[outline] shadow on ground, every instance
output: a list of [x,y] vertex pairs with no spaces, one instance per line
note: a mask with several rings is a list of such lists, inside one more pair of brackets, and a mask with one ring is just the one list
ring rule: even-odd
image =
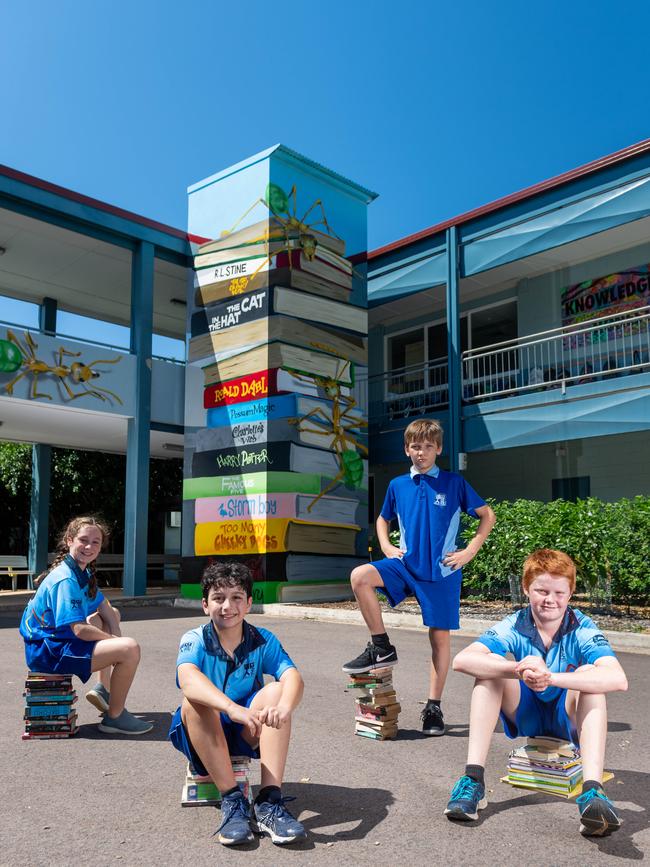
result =
[[[612,768],[615,777],[605,787],[607,793],[616,806],[622,822],[621,828],[612,835],[605,837],[591,837],[587,839],[603,853],[612,859],[617,858],[623,861],[639,861],[644,859],[644,854],[634,842],[634,836],[650,826],[647,806],[650,801],[650,774],[633,771],[621,771]],[[480,814],[477,822],[464,824],[469,829],[478,828],[491,821],[493,817],[512,809],[518,810],[524,807],[538,808],[540,804],[558,802],[555,796],[538,793],[527,793],[513,788],[513,793],[523,792],[522,794],[498,803],[492,803]],[[579,816],[575,798],[566,802],[567,809],[574,812],[576,823],[576,833],[578,833]]]

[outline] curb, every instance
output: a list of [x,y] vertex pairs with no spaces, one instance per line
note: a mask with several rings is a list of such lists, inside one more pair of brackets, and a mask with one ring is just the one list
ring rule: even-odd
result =
[[[357,610],[322,608],[290,604],[273,603],[252,606],[251,613],[295,619],[342,623],[356,625],[365,625],[361,613]],[[603,630],[613,649],[619,651],[650,655],[650,635]],[[383,612],[384,623],[388,626],[426,632],[428,628],[420,623],[414,622],[418,615],[396,612]],[[470,618],[460,618],[460,630],[453,630],[456,635],[470,637],[480,635],[493,624],[494,620],[482,620]],[[174,607],[202,610],[201,600],[178,598],[174,599]]]

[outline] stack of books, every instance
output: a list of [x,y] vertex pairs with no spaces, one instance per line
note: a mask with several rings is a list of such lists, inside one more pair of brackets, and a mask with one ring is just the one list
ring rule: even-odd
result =
[[558,739],[546,738],[529,738],[526,745],[516,748],[510,752],[507,769],[508,773],[502,780],[514,786],[558,795],[565,798],[570,798],[579,793],[582,786],[582,762],[578,748],[572,744]]
[[25,698],[25,730],[22,736],[23,740],[34,739],[66,738],[75,735],[78,731],[76,710],[72,707],[77,700],[76,692],[72,686],[72,676],[33,672],[29,672],[26,680],[23,694]]
[[355,734],[362,737],[378,740],[396,739],[398,728],[398,717],[401,710],[394,688],[392,678],[393,668],[381,668],[362,675],[349,675],[348,689],[355,690]]
[[322,221],[309,229],[274,213],[261,199],[257,209],[267,208],[266,218],[198,246],[194,260],[195,290],[188,306],[189,347],[186,380],[186,440],[184,470],[183,582],[196,581],[208,557],[238,557],[252,569],[256,583],[278,584],[276,598],[263,601],[291,601],[348,597],[350,569],[367,561],[368,474],[366,409],[354,400],[356,378],[367,365],[367,311],[350,303],[354,271],[345,254],[345,243]]
[[[188,761],[186,772],[186,777],[183,787],[181,801],[182,806],[221,806],[221,794],[209,775],[198,775]],[[251,789],[249,775],[250,758],[245,756],[231,756],[231,762],[236,782],[247,800],[252,803]]]

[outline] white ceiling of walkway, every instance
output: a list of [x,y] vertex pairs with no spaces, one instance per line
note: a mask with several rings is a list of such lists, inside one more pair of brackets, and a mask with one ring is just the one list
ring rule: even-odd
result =
[[[27,401],[14,398],[0,397],[0,440],[23,442],[37,442],[69,448],[121,453],[126,453],[127,419],[121,416],[71,407],[49,406],[41,402]],[[183,438],[181,434],[152,431],[150,439],[152,457],[167,458],[182,458]]]
[[[0,245],[6,252],[0,256],[0,294],[38,303],[48,296],[56,299],[63,310],[129,326],[130,320],[131,254],[129,250],[7,210],[0,209]],[[185,334],[185,306],[172,302],[173,298],[185,300],[187,284],[187,269],[156,258],[154,285],[154,332],[182,339]]]

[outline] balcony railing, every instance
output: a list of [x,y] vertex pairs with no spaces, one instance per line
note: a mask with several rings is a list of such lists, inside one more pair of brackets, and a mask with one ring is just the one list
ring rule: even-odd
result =
[[[464,352],[462,358],[462,400],[467,403],[560,387],[564,390],[570,386],[650,370],[650,306],[535,334]],[[437,412],[448,407],[448,376],[446,359],[438,358],[427,363],[391,370],[356,383],[356,391],[361,402],[368,401],[370,418],[373,422],[400,419]]]
[[641,371],[648,367],[650,358],[650,305],[629,311],[523,337],[463,353],[463,399],[474,401],[549,388],[570,386]]

